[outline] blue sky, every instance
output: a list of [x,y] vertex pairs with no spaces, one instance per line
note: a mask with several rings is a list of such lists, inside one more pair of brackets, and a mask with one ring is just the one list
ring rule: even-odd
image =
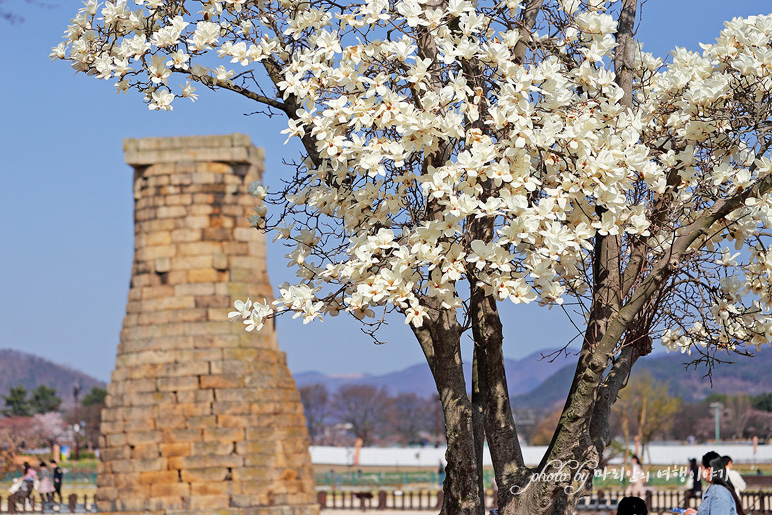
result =
[[[65,62],[49,62],[48,54],[82,2],[60,0],[48,9],[13,0],[6,2],[26,18],[23,24],[10,25],[0,21],[0,43],[5,50],[2,59],[0,134],[2,184],[0,194],[0,346],[37,354],[107,380],[112,369],[127,297],[133,251],[132,172],[123,160],[122,139],[132,138],[241,132],[250,135],[254,144],[267,148],[266,184],[276,184],[285,170],[281,161],[298,155],[298,147],[283,144],[284,119],[243,115],[254,109],[251,103],[227,92],[213,93],[199,89],[200,99],[194,104],[178,100],[172,113],[149,112],[138,94],[116,95],[111,83],[74,74]],[[377,346],[349,319],[341,317],[303,326],[299,321],[283,317],[278,323],[280,344],[293,372],[313,370],[336,374],[362,372],[377,374],[398,370],[424,360],[410,332],[396,320],[382,336],[389,343]],[[726,2],[722,0],[650,0],[645,3],[638,36],[646,50],[663,57],[675,46],[698,49],[698,42],[712,42],[728,18],[770,13],[769,0]],[[504,307],[506,356],[519,359],[540,349],[560,347],[577,334],[561,311],[531,306]],[[282,248],[269,245],[269,270],[274,286],[292,278],[282,261]]]

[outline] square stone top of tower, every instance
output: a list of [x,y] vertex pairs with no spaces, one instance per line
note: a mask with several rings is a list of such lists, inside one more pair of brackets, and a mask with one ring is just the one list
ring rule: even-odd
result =
[[218,162],[248,164],[261,167],[264,159],[264,149],[253,146],[248,135],[236,133],[229,135],[172,137],[133,139],[125,139],[123,143],[126,162],[133,167],[167,163],[190,162]]

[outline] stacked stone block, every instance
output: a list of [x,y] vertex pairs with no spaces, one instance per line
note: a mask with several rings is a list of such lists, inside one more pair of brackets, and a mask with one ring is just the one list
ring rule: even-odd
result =
[[124,141],[126,160],[134,169],[135,225],[135,251],[129,296],[115,367],[108,390],[107,407],[103,412],[101,454],[97,491],[99,512],[207,513],[231,514],[280,512],[284,515],[317,514],[307,435],[300,398],[282,352],[278,349],[273,326],[269,323],[258,333],[246,333],[241,322],[230,323],[226,317],[236,299],[273,299],[266,266],[264,236],[248,225],[247,218],[256,202],[246,191],[248,184],[262,177],[264,155],[242,134],[228,136],[133,139]]

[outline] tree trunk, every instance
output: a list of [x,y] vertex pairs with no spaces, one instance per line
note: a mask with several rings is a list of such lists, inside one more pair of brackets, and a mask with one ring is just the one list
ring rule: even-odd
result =
[[622,422],[623,431],[625,439],[625,447],[623,457],[623,463],[626,463],[629,454],[630,436],[629,424],[629,420],[625,417]]
[[440,514],[445,515],[483,515],[483,507],[479,494],[478,483],[482,470],[477,466],[472,420],[473,414],[472,405],[467,395],[460,349],[461,329],[452,311],[436,309],[436,315],[421,328],[416,328],[411,326],[425,354],[442,404],[445,423],[447,444],[446,459],[447,463],[445,480],[443,486],[443,504]]
[[484,415],[484,401],[487,394],[487,384],[483,372],[481,376],[480,365],[480,348],[476,343],[473,352],[472,377],[472,394],[471,398],[473,414],[472,421],[474,439],[475,461],[479,472],[477,480],[478,492],[482,507],[483,513],[485,510],[485,497],[484,476],[483,459],[485,438]]
[[472,425],[472,407],[466,393],[460,365],[459,370],[441,369],[435,376],[435,380],[443,407],[446,429],[447,450],[446,455],[446,476],[443,486],[443,504],[441,513],[445,515],[483,515],[482,502],[479,495],[478,481],[482,472],[477,463]]
[[[537,468],[531,471],[531,475],[518,484],[520,491],[515,491],[515,514],[554,515],[572,513],[580,497],[588,493],[592,485],[592,476],[600,461],[602,450],[598,450],[590,437],[589,426],[594,405],[594,391],[592,384],[603,369],[591,364],[583,366],[584,360],[580,360],[580,364],[577,368],[578,379],[572,389],[580,393],[570,396],[562,414],[555,434],[546,454]],[[585,379],[582,371],[591,372]]]
[[515,513],[515,500],[508,486],[519,483],[527,473],[523,460],[508,392],[502,347],[503,339],[503,329],[497,309],[496,300],[491,296],[486,296],[481,288],[470,284],[472,290],[470,313],[475,344],[475,367],[478,377],[479,391],[484,394],[481,400],[486,438],[488,442],[498,488],[498,508],[501,515]]
[[643,449],[645,445],[643,430],[646,424],[647,412],[647,398],[644,396],[641,400],[641,408],[639,414],[637,440],[641,446],[640,452],[636,447],[636,453],[640,453],[638,455],[639,461],[643,453]]
[[[588,493],[592,485],[592,477],[601,460],[605,446],[596,444],[592,437],[591,425],[599,389],[613,353],[614,344],[622,336],[621,331],[617,329],[619,336],[611,342],[607,330],[613,320],[618,296],[613,287],[618,276],[614,267],[606,266],[610,261],[596,259],[595,278],[593,307],[572,383],[556,431],[541,462],[527,481],[520,484],[521,491],[516,502],[516,513],[527,513],[535,515],[554,515],[572,512],[581,496]],[[607,251],[617,243],[609,237],[599,244]]]

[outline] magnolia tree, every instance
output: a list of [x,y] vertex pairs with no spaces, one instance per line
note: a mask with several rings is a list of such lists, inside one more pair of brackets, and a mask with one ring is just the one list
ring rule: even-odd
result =
[[[301,140],[304,149],[282,191],[269,195],[261,184],[251,186],[258,203],[252,224],[286,242],[297,277],[273,303],[237,301],[234,317],[243,317],[247,330],[258,330],[269,317],[288,311],[308,322],[343,312],[358,318],[373,334],[391,316],[403,317],[423,349],[443,406],[448,447],[442,512],[482,514],[482,449],[487,439],[494,465],[501,513],[570,513],[609,441],[609,412],[637,359],[650,352],[653,339],[709,364],[768,342],[772,335],[769,228],[772,224],[771,164],[772,16],[729,21],[715,43],[696,53],[677,48],[668,63],[645,52],[632,34],[639,17],[637,0],[504,0],[354,0],[340,4],[329,0],[140,0],[99,3],[88,0],[51,55],[70,61],[76,70],[113,82],[119,91],[139,90],[151,110],[170,110],[179,99],[195,100],[195,86],[231,91],[288,118],[287,135]],[[509,401],[503,359],[500,302],[558,304],[570,301],[584,317],[582,347],[558,427],[539,466],[525,465]],[[464,378],[460,348],[462,334],[469,332],[474,340],[474,373]]]

